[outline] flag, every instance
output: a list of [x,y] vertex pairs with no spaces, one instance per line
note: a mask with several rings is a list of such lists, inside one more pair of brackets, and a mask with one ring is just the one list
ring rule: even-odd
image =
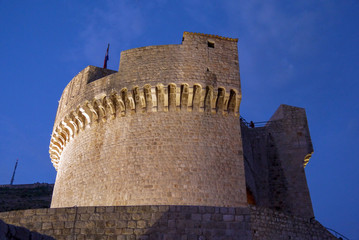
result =
[[109,43],[108,45],[105,57],[104,62],[103,68],[106,69],[107,67],[107,62],[109,59]]

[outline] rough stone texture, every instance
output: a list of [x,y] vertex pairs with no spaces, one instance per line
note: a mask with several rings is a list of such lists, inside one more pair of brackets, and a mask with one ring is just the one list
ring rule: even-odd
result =
[[314,220],[310,221],[303,218],[290,216],[273,210],[262,208],[251,208],[243,207],[237,208],[193,206],[133,206],[117,207],[112,206],[108,207],[88,207],[26,210],[0,213],[0,219],[8,223],[18,225],[43,234],[49,235],[59,240],[64,239],[197,239],[238,239],[242,240],[257,239],[294,239],[298,240],[307,239],[336,239],[322,226]]
[[239,160],[238,153],[241,149],[238,144],[232,144],[240,142],[239,125],[238,120],[232,117],[224,118],[220,115],[203,115],[203,113],[184,113],[180,114],[170,113],[145,114],[141,119],[136,115],[117,119],[96,125],[82,132],[67,145],[62,154],[55,187],[52,207],[92,205],[96,206],[123,205],[171,204],[181,205],[186,204],[228,206],[238,206],[245,201],[243,166]]
[[297,216],[308,218],[312,218],[314,215],[306,179],[304,168],[313,152],[313,149],[306,118],[305,109],[286,105],[281,105],[277,110],[268,123],[263,127],[259,127],[251,128],[245,125],[243,120],[241,126],[245,165],[246,185],[253,197],[256,205],[270,208],[288,213]]
[[[99,68],[89,66],[76,76],[65,89],[60,101],[50,146],[50,155],[55,166],[58,170],[51,207],[126,205],[170,204],[177,205],[208,205],[237,207],[246,205],[246,192],[240,129],[238,113],[241,98],[237,48],[237,40],[207,35],[185,33],[182,45],[154,46],[128,50],[122,53],[119,73],[104,72]],[[209,42],[214,43],[214,48],[208,46]]]
[[317,221],[314,218],[310,219],[288,215],[282,212],[276,211],[266,208],[260,208],[252,207],[250,215],[251,217],[251,223],[252,227],[253,239],[264,240],[273,240],[271,239],[285,240],[289,239],[304,240],[321,239],[319,240],[330,239],[337,239],[324,227]]
[[0,212],[7,211],[16,210],[20,210],[36,208],[46,208],[50,207],[51,199],[54,184],[40,183],[36,183],[34,184],[10,185],[0,185]]

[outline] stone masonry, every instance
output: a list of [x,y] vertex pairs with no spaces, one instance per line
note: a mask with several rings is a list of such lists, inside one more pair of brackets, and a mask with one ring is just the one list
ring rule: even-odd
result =
[[242,120],[241,125],[247,191],[251,194],[254,201],[257,206],[266,207],[281,211],[298,216],[309,218],[314,217],[310,196],[305,175],[304,168],[313,152],[313,148],[310,136],[305,111],[305,109],[286,105],[281,105],[267,123],[263,126],[253,128],[247,125]]
[[58,170],[51,207],[127,205],[190,205],[239,207],[246,205],[246,193],[239,116],[239,106],[241,98],[238,60],[237,39],[185,32],[181,45],[152,46],[124,51],[121,55],[119,72],[115,72],[90,66],[78,74],[66,87],[60,100],[50,145],[50,155],[55,167]]
[[36,209],[0,213],[0,218],[8,223],[18,225],[39,233],[51,236],[59,240],[66,239],[75,239],[79,240],[86,239],[107,239],[130,240],[134,239],[149,240],[168,239],[173,240],[177,239],[184,240],[210,240],[214,239],[229,240],[285,240],[289,239],[296,240],[309,240],[316,239],[324,240],[335,239],[318,221],[287,215],[280,212],[263,208],[247,207],[239,207],[235,208],[227,207],[181,206],[159,206],[154,205],[150,206],[92,207]]

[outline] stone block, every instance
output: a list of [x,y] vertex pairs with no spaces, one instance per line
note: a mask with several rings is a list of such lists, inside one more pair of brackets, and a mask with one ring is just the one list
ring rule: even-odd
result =
[[105,234],[108,235],[115,235],[116,233],[115,229],[113,228],[107,228],[109,229],[105,229]]
[[133,213],[135,214],[132,214],[132,220],[136,220],[136,221],[141,219],[142,218],[142,214],[137,213]]
[[115,207],[113,206],[108,206],[110,207],[105,207],[105,212],[110,213],[116,212],[115,211]]
[[83,221],[88,221],[90,217],[90,214],[88,213],[82,213],[84,214],[80,214],[78,217],[78,219],[79,219]]
[[119,218],[117,219],[124,220],[131,220],[132,218],[131,214],[127,213],[119,213]]
[[148,226],[146,221],[142,220],[138,220],[140,221],[137,221],[137,228],[138,228],[142,229],[147,227]]
[[211,219],[212,214],[208,213],[202,215],[202,220],[206,222],[210,221]]
[[95,210],[96,213],[102,213],[106,211],[106,207],[96,207]]
[[202,219],[202,215],[200,214],[192,214],[191,217],[192,220],[197,221],[201,221]]
[[216,214],[212,214],[211,219],[213,221],[222,221],[223,219],[223,215],[218,213],[214,213]]
[[132,228],[130,229],[136,228],[136,224],[137,226],[136,221],[128,221],[127,226],[127,228]]
[[116,221],[114,220],[109,220],[105,222],[105,227],[108,228],[114,228],[112,227],[116,226]]
[[231,222],[234,221],[235,218],[234,215],[229,215],[225,214],[224,216],[223,214],[223,221],[227,222]]
[[64,222],[56,221],[58,222],[53,222],[53,223],[52,226],[53,224],[53,229],[64,229],[65,227],[65,222]]
[[53,229],[53,226],[51,222],[45,222],[43,223],[42,224],[42,230],[46,230]]
[[125,235],[129,235],[133,234],[133,228],[124,228],[123,230],[122,228],[121,234]]

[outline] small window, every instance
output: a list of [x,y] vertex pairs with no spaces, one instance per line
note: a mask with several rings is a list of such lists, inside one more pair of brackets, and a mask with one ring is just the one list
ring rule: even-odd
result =
[[213,48],[214,48],[214,42],[210,41],[208,41],[208,47]]

